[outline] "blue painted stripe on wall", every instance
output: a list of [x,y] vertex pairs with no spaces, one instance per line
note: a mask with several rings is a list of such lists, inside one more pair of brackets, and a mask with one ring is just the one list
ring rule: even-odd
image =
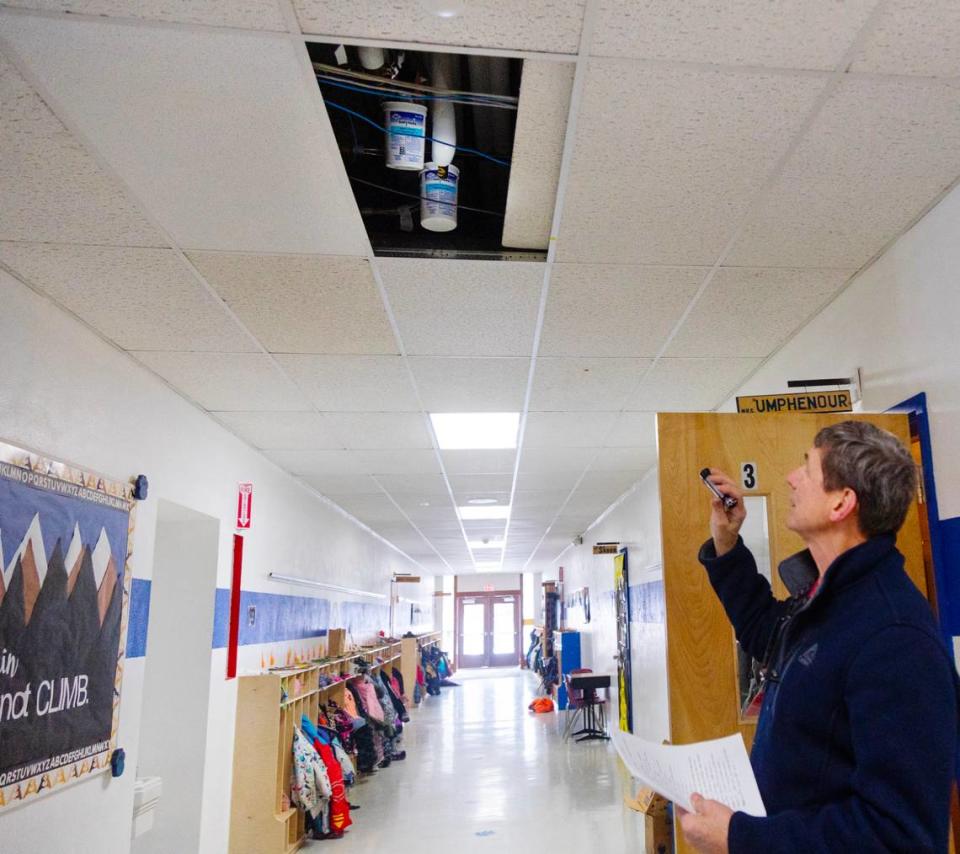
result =
[[658,580],[629,586],[630,606],[630,621],[641,623],[665,623],[665,600],[664,585],[662,580]]
[[[261,644],[326,636],[331,620],[331,603],[328,599],[247,591],[241,591],[239,646]],[[127,658],[145,657],[147,648],[151,587],[151,580],[133,578],[131,587],[126,654]],[[344,627],[355,638],[365,638],[386,627],[389,616],[389,606],[363,602],[340,602],[337,607],[336,625]],[[215,596],[212,649],[226,648],[228,642],[230,609],[230,589],[217,588]],[[256,618],[253,626],[248,625],[248,608],[256,606]]]
[[[247,591],[242,590],[240,598],[240,613],[239,646],[326,636],[330,617],[330,603],[328,599]],[[230,593],[228,589],[218,588],[216,592],[214,621],[213,648],[225,648],[228,643],[230,607]],[[249,625],[248,613],[251,606],[257,608],[254,625]]]
[[151,587],[151,580],[132,578],[128,617],[126,658],[144,657],[146,653]]

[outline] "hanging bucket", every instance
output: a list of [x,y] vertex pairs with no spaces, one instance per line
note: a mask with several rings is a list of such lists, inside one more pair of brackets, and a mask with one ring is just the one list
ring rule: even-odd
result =
[[384,112],[384,123],[387,130],[386,147],[386,164],[388,168],[417,171],[424,169],[425,136],[427,108],[414,103],[402,102],[384,102],[383,106]]
[[421,226],[425,229],[437,232],[445,232],[453,230],[457,227],[457,208],[459,171],[456,166],[451,165],[447,168],[445,177],[440,177],[440,171],[435,163],[427,163],[425,168],[421,173]]

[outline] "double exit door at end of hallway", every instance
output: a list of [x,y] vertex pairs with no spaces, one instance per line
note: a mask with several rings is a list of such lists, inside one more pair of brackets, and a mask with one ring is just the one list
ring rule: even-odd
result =
[[461,594],[457,596],[457,623],[458,627],[457,648],[459,668],[484,667],[497,667],[518,665],[520,657],[520,637],[521,595],[520,591],[491,593]]

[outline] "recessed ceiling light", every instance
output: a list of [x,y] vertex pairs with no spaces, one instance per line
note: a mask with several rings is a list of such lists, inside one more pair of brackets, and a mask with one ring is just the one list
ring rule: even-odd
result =
[[505,519],[509,518],[510,512],[510,505],[496,505],[494,506],[460,506],[457,508],[459,515],[462,520],[476,520]]
[[498,499],[492,498],[472,498],[467,500],[467,504],[474,505],[489,505],[498,503]]
[[462,13],[465,4],[463,0],[421,0],[422,6],[430,13],[439,17],[447,19],[455,17]]
[[430,416],[440,449],[445,450],[502,449],[515,449],[516,445],[519,420],[519,412],[494,413],[431,413]]

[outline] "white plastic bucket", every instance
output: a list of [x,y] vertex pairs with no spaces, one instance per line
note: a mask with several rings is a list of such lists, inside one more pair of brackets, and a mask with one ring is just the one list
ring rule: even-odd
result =
[[446,175],[441,178],[437,164],[428,162],[421,174],[421,227],[436,232],[445,232],[453,230],[457,227],[457,210],[459,175],[458,167],[451,165],[447,167]]
[[425,136],[427,108],[417,104],[405,102],[383,102],[384,123],[387,130],[386,145],[386,164],[388,168],[420,171],[424,168]]

